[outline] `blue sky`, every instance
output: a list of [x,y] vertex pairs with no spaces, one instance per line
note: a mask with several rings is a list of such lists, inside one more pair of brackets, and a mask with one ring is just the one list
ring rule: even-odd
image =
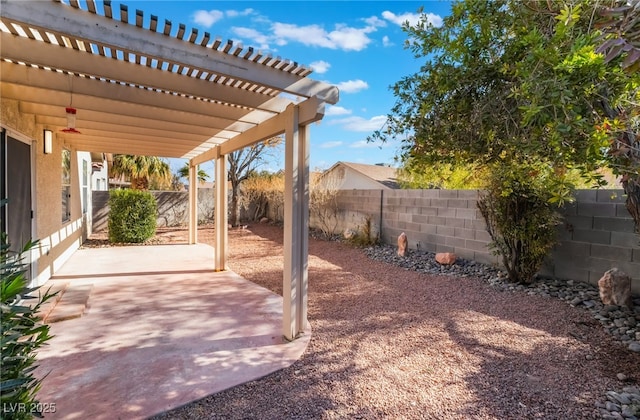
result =
[[[412,1],[123,1],[131,10],[140,9],[148,16],[153,13],[161,21],[168,19],[177,27],[177,23],[211,33],[212,37],[219,36],[224,41],[229,39],[307,66],[315,70],[309,77],[336,85],[340,88],[340,101],[334,106],[327,106],[324,120],[311,126],[311,169],[326,169],[338,161],[393,164],[399,149],[399,143],[367,143],[366,138],[375,130],[381,128],[394,101],[390,86],[405,76],[417,71],[422,63],[414,59],[411,51],[402,48],[407,35],[401,29],[401,22],[417,20],[417,11],[421,6],[435,26],[450,12],[450,3],[443,1],[416,2]],[[283,166],[281,152],[270,157],[270,163],[263,169],[276,170]],[[202,168],[211,173],[212,164],[204,164]],[[171,161],[172,168],[180,167],[180,162]],[[113,1],[114,10],[120,7]]]

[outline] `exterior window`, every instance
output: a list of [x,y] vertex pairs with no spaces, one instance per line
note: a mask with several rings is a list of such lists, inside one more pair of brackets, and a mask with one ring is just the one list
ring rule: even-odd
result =
[[66,222],[70,221],[70,213],[71,205],[70,207],[71,179],[71,155],[70,151],[66,149],[62,149],[62,189],[61,193],[62,213],[62,222]]

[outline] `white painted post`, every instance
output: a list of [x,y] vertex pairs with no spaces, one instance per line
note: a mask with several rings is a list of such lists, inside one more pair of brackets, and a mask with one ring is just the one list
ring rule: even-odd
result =
[[226,155],[219,155],[215,161],[215,253],[215,271],[223,271],[228,269],[226,261],[227,257],[228,229],[228,219],[227,214],[228,210],[227,195],[227,162]]
[[197,244],[198,215],[197,208],[197,188],[198,184],[197,175],[198,165],[192,165],[190,161],[189,168],[189,244]]
[[283,334],[286,340],[294,340],[298,330],[297,325],[298,317],[296,312],[298,304],[297,289],[297,272],[299,255],[297,251],[298,245],[295,232],[299,227],[299,215],[297,211],[298,167],[298,138],[297,111],[292,104],[285,111],[286,115],[285,132],[285,180],[284,203],[284,261],[283,284]]
[[300,243],[299,271],[298,296],[298,334],[303,333],[306,328],[307,320],[308,269],[309,206],[309,163],[310,159],[309,132],[309,125],[299,126],[299,147],[298,151],[299,157],[299,204],[298,208],[300,223],[300,229],[298,235]]
[[284,219],[284,262],[283,285],[283,335],[288,340],[294,340],[306,328],[308,237],[308,168],[309,164],[307,128],[298,126],[298,107],[290,105],[285,112],[287,116],[285,127],[285,196]]

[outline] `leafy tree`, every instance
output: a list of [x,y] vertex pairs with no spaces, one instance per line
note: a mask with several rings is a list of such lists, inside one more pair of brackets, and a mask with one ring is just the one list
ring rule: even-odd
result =
[[[606,162],[611,143],[597,129],[607,118],[606,107],[616,103],[627,91],[630,78],[619,67],[607,65],[603,56],[595,51],[598,33],[591,29],[591,4],[589,0],[542,2],[527,0],[468,0],[453,3],[451,15],[445,18],[442,27],[431,26],[425,17],[415,26],[404,25],[408,36],[407,46],[417,58],[427,60],[418,72],[402,79],[392,87],[397,100],[388,117],[385,127],[372,135],[371,140],[384,140],[397,136],[403,138],[403,160],[414,168],[426,168],[433,164],[482,165],[525,183],[535,181],[519,176],[520,169],[534,163],[556,176],[543,178],[548,183],[543,189],[549,201],[558,204],[572,200],[572,184],[567,176],[567,169],[576,168],[586,177],[598,182],[595,170]],[[504,183],[490,182],[488,197],[511,197],[517,204],[519,191],[509,191]],[[530,270],[512,275],[512,281],[531,281]],[[553,243],[546,236],[538,238],[547,244],[537,244],[536,248],[550,247]],[[541,189],[531,187],[520,190],[532,195]],[[514,213],[503,217],[516,217],[511,224],[520,223]],[[507,233],[495,230],[496,238]],[[554,220],[550,218],[541,224],[546,226]]]
[[607,7],[601,7],[596,25],[603,30],[602,43],[598,46],[598,51],[606,55],[605,62],[615,65],[622,60],[621,65],[622,69],[631,75],[636,75],[635,80],[629,84],[628,94],[616,104],[607,108],[608,119],[600,126],[602,136],[611,143],[610,164],[615,174],[620,175],[622,183],[626,196],[626,208],[634,219],[636,232],[640,234],[640,83],[637,78],[640,68],[640,0],[619,0]]
[[490,246],[495,254],[499,255],[510,280],[514,282],[530,282],[538,271],[542,262],[556,242],[556,228],[561,219],[557,207],[550,202],[553,180],[557,175],[548,165],[532,163],[530,164],[522,163],[515,167],[504,165],[493,165],[489,174],[487,187],[478,201],[478,207],[486,223],[488,232],[492,240]]
[[233,152],[228,155],[228,179],[231,185],[230,213],[230,223],[233,227],[239,224],[240,201],[239,200],[240,184],[251,176],[264,161],[266,153],[271,150],[282,142],[281,137],[275,137],[266,140]]
[[135,190],[149,190],[150,178],[155,177],[161,180],[170,182],[171,171],[168,163],[164,160],[157,157],[118,154],[120,155],[114,155],[113,163],[110,169],[110,176],[123,176],[131,181],[131,188]]
[[617,0],[611,4],[599,7],[599,18],[595,26],[602,30],[604,34],[603,43],[598,47],[598,51],[606,54],[605,61],[610,62],[624,55],[624,60],[622,66],[627,72],[636,72],[640,70],[640,0]]
[[487,176],[486,169],[479,165],[455,165],[450,163],[434,164],[428,167],[420,166],[414,171],[410,163],[408,163],[398,171],[399,182],[402,188],[417,189],[481,189],[486,183]]
[[[184,166],[180,167],[178,170],[177,174],[180,178],[187,179],[189,178],[189,163],[185,162]],[[209,175],[202,169],[198,167],[197,176],[198,180],[201,184],[205,182],[209,179]]]

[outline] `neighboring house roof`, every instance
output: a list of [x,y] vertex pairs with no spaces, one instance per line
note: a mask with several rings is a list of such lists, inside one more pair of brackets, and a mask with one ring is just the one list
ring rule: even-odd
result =
[[378,184],[379,184],[381,189],[399,189],[400,186],[397,180],[396,169],[388,166],[356,163],[339,161],[326,171],[322,176],[328,176],[326,174],[337,173],[341,167],[350,170],[350,175],[358,174],[365,180],[373,181]]

